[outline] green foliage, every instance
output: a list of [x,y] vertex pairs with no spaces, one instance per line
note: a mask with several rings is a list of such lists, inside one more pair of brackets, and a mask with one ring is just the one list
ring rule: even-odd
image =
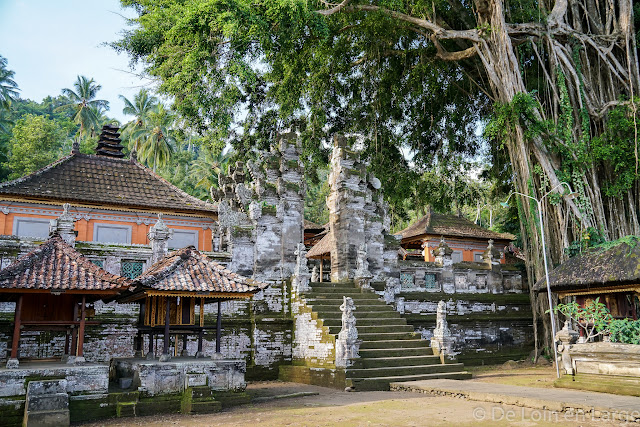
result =
[[579,325],[585,332],[586,339],[589,340],[598,336],[608,336],[611,342],[615,342],[631,344],[640,344],[640,320],[622,319],[614,319],[605,305],[596,298],[596,300],[587,302],[583,308],[575,302],[571,302],[566,304],[559,304],[553,310],[561,313]]
[[19,97],[19,90],[18,85],[13,78],[16,72],[7,69],[7,59],[0,55],[0,110],[9,110],[12,101]]
[[609,326],[609,332],[611,341],[616,342],[640,345],[640,320],[620,319],[614,319]]
[[329,171],[328,167],[317,170],[317,179],[313,179],[314,172],[305,173],[305,179],[307,187],[304,211],[304,218],[312,222],[322,225],[329,221],[329,212],[326,203],[326,197],[329,195],[330,187],[327,181]]
[[605,243],[605,239],[602,232],[592,227],[588,227],[588,228],[584,230],[579,240],[575,240],[570,243],[568,247],[564,249],[566,255],[571,258],[581,253],[589,248],[596,247]]
[[[625,103],[614,108],[609,111],[605,131],[597,137],[593,138],[592,143],[593,159],[605,164],[612,172],[606,181],[603,190],[606,195],[621,199],[626,196],[628,191],[633,188],[638,178],[638,172],[636,168],[636,159],[632,152],[635,144],[635,132],[634,111],[629,104]],[[633,99],[636,104],[640,103],[640,98]]]
[[12,131],[12,136],[7,147],[9,154],[8,161],[3,165],[11,171],[9,178],[14,179],[37,170],[56,160],[61,154],[61,148],[66,136],[64,130],[54,121],[42,116],[28,115],[18,121]]
[[56,108],[56,111],[68,111],[73,113],[73,122],[80,126],[79,133],[79,137],[93,136],[98,133],[101,122],[101,115],[103,111],[108,109],[108,102],[104,100],[96,99],[97,93],[102,87],[93,80],[83,76],[78,76],[76,81],[73,85],[74,89],[66,88],[62,90],[63,95],[68,98],[69,102]]
[[608,332],[609,325],[613,319],[605,304],[601,303],[597,297],[596,300],[589,301],[582,307],[575,301],[565,304],[559,304],[553,309],[561,314],[577,323],[585,332],[587,341],[602,335],[606,335]]

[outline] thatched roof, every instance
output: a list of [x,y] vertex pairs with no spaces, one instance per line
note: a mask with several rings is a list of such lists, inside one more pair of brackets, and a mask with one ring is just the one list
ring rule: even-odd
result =
[[[549,281],[552,292],[563,292],[580,289],[588,290],[594,288],[619,287],[629,285],[640,284],[640,239],[635,238],[605,249],[594,249],[566,261],[549,273]],[[535,285],[534,289],[539,292],[546,290],[545,278],[541,278]]]
[[402,235],[402,240],[404,241],[426,235],[446,236],[457,237],[469,237],[482,239],[505,240],[511,241],[516,237],[508,233],[499,233],[486,229],[463,217],[455,215],[436,213],[430,209],[426,215],[396,234]]
[[319,258],[324,255],[329,254],[333,243],[333,233],[329,232],[329,233],[325,234],[323,238],[310,249],[305,258]]

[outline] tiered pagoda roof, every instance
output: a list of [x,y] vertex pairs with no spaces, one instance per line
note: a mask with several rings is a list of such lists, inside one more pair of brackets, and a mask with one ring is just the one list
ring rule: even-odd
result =
[[124,157],[125,155],[122,151],[124,147],[120,145],[121,139],[119,138],[118,127],[109,125],[104,125],[100,136],[96,150],[96,155],[118,158]]

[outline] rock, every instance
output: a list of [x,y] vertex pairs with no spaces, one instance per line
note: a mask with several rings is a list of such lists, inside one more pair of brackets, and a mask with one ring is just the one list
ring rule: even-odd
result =
[[550,361],[545,357],[539,357],[536,364],[538,366],[548,366],[552,365],[551,361]]
[[354,392],[355,390],[355,388],[353,387],[347,387],[343,390],[346,392]]

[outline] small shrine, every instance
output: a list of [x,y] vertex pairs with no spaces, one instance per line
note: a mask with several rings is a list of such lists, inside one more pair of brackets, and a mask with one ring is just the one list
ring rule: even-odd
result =
[[128,288],[131,284],[129,279],[111,274],[96,265],[73,248],[73,243],[66,242],[57,231],[50,239],[0,272],[0,302],[15,302],[14,326],[9,359],[6,364],[7,368],[17,368],[19,364],[19,350],[21,331],[26,330],[49,331],[65,331],[64,352],[63,361],[73,362],[79,364],[84,362],[83,349],[86,325],[98,323],[87,320],[92,310],[88,305],[98,300],[112,296]]
[[[123,292],[115,299],[119,302],[126,303],[134,302],[140,304],[140,312],[136,355],[142,356],[142,334],[149,334],[149,348],[147,359],[154,359],[153,343],[155,335],[163,335],[163,347],[160,361],[170,361],[170,336],[183,335],[182,356],[186,356],[187,335],[198,335],[198,348],[196,358],[203,357],[202,344],[206,326],[204,320],[204,307],[206,303],[217,303],[216,342],[216,356],[220,357],[221,325],[221,303],[227,300],[248,299],[267,286],[232,272],[220,264],[213,261],[193,247],[189,247],[170,253],[156,263],[142,275],[136,278],[130,291]],[[196,324],[195,307],[197,302],[199,309],[199,316]],[[160,220],[153,231],[156,232],[162,225]],[[174,349],[177,356],[177,337]]]

